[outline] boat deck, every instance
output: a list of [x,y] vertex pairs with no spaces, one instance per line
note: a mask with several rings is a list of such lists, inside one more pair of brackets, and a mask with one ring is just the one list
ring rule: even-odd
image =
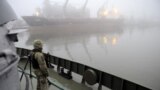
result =
[[[60,76],[54,69],[50,68],[48,69],[49,71],[49,78],[48,78],[51,83],[53,83],[49,86],[49,90],[92,90],[92,88],[88,87],[85,85],[80,83],[73,80],[70,80]],[[29,75],[26,76],[29,78],[29,90],[36,90],[36,87],[37,83],[36,78],[30,78]],[[24,75],[21,82],[21,90],[25,90],[26,84],[26,79]],[[24,68],[25,64],[26,64],[26,60],[21,61],[19,62],[19,66],[22,68]],[[26,70],[24,71],[28,74],[29,74],[29,65],[28,63]],[[23,75],[21,74],[23,73],[19,73],[19,76]],[[35,76],[33,72],[32,71],[32,75]]]

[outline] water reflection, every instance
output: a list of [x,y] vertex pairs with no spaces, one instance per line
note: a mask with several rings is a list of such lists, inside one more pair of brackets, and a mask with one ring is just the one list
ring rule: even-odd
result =
[[116,35],[109,36],[105,35],[106,36],[99,36],[99,40],[98,40],[100,44],[104,45],[102,44],[106,45],[109,44],[116,45],[117,44],[118,36]]
[[[90,66],[126,79],[137,83],[146,86],[157,89],[157,90],[160,88],[158,84],[160,83],[160,80],[158,79],[160,75],[159,69],[160,67],[160,63],[159,61],[160,57],[159,53],[160,53],[160,43],[159,39],[160,39],[159,33],[160,35],[159,27],[151,28],[140,28],[136,27],[132,28],[126,27],[122,27],[118,29],[113,29],[101,27],[94,29],[93,30],[91,26],[89,29],[83,28],[85,27],[80,28],[74,24],[70,24],[66,25],[62,25],[42,27],[32,27],[26,32],[27,34],[22,33],[18,35],[20,40],[16,45],[18,46],[25,47],[32,49],[32,42],[36,39],[40,39],[44,41],[45,45],[45,46],[44,50],[56,56],[57,56],[75,61],[80,63],[85,64]],[[69,29],[71,28],[71,25],[73,29]],[[152,82],[147,82],[150,81]]]
[[[84,59],[88,58],[87,59],[87,60],[92,61],[92,57],[90,53],[90,51],[87,46],[89,42],[90,42],[93,37],[97,38],[97,42],[98,40],[99,44],[104,45],[110,44],[115,45],[117,42],[117,36],[115,35],[119,35],[123,33],[123,29],[122,28],[116,29],[118,28],[114,29],[111,30],[107,28],[102,27],[104,28],[101,31],[101,26],[99,29],[95,30],[93,28],[93,32],[92,30],[87,30],[86,28],[80,29],[79,26],[75,27],[73,26],[75,25],[68,25],[64,26],[60,25],[62,26],[55,26],[37,27],[33,27],[29,28],[29,30],[25,33],[27,33],[25,39],[27,36],[27,39],[25,43],[29,48],[31,48],[32,42],[36,39],[41,39],[45,44],[45,49],[43,50],[47,51],[52,54],[55,54],[55,52],[60,51],[58,56],[63,57],[63,56],[68,59],[74,60],[76,59],[74,55],[76,52],[79,56],[82,52],[83,53],[85,57]],[[74,50],[72,50],[74,46],[75,47],[78,46],[78,48],[81,48],[81,50],[78,49]],[[55,50],[55,48],[59,48],[61,50]],[[24,44],[24,38],[22,41],[20,40],[19,44],[21,42],[23,41]],[[22,38],[23,35],[21,35],[20,38]],[[91,28],[86,27],[89,29]],[[75,29],[70,29],[73,28]],[[74,53],[72,52],[74,51]],[[65,52],[67,53],[64,53]]]
[[89,60],[92,61],[92,58],[87,47],[87,45],[85,39],[82,41],[82,44],[87,56],[88,56]]
[[66,50],[67,54],[71,59],[72,60],[74,60],[72,55],[69,50],[67,42],[64,44],[65,52]]

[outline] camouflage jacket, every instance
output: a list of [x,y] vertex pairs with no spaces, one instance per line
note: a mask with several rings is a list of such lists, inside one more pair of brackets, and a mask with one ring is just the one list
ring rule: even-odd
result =
[[46,63],[45,58],[43,53],[39,52],[34,52],[34,57],[37,61],[40,69],[35,69],[35,74],[38,75],[43,75],[48,76],[48,72]]

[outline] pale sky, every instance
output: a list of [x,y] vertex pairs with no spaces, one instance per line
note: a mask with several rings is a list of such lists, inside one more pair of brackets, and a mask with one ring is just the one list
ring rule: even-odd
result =
[[[142,18],[149,18],[160,19],[160,11],[159,13],[160,5],[160,0],[88,0],[87,8],[90,9],[91,16],[94,17],[96,16],[96,13],[99,8],[106,2],[108,2],[108,8],[116,7],[120,11],[122,15],[129,17]],[[32,15],[35,10],[35,8],[40,7],[44,6],[43,5],[44,0],[8,0],[8,1],[15,11],[18,16],[21,16]],[[69,0],[69,4],[70,4],[78,8],[82,7],[85,1],[86,0]],[[53,3],[62,4],[67,0],[49,0],[52,1]]]

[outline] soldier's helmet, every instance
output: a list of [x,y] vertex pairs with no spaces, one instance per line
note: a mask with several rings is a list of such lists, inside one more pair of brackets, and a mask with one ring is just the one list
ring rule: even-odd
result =
[[43,44],[41,40],[35,40],[33,44],[33,45],[35,49],[39,49],[43,47]]

